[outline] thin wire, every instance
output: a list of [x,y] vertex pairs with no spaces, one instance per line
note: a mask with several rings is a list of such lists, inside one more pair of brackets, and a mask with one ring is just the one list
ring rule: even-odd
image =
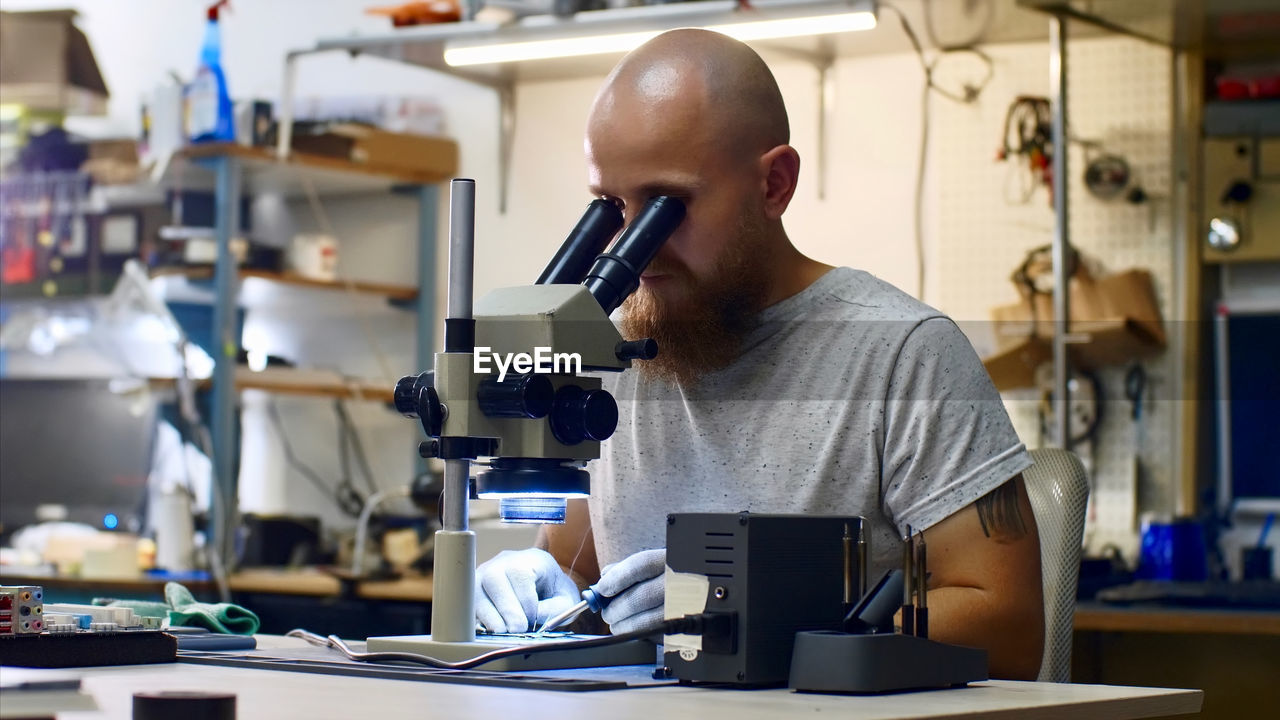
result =
[[930,125],[931,86],[927,81],[922,87],[921,108],[921,133],[916,175],[913,209],[914,215],[915,245],[917,256],[917,278],[918,298],[923,302],[926,296],[926,269],[923,220],[924,220],[923,204],[924,186],[927,169],[928,148],[931,134]]
[[585,546],[587,538],[592,536],[592,532],[589,523],[583,534],[578,547],[570,563],[569,570],[570,574],[574,573],[576,565]]
[[276,404],[273,399],[267,403],[268,416],[281,441],[282,450],[289,465],[306,478],[327,497],[331,498],[343,512],[353,517],[359,517],[365,501],[352,488],[339,486],[331,489],[315,471],[301,462],[295,454],[280,417]]
[[340,400],[335,398],[334,402],[337,419],[336,425],[337,433],[337,439],[339,454],[339,464],[341,471],[341,478],[340,485],[351,485],[351,475],[349,451],[345,425],[343,424],[341,414],[337,410],[337,406]]
[[[345,429],[345,433],[351,444],[351,449],[354,453],[357,465],[365,479],[366,483],[370,492],[377,492],[378,488],[374,481],[374,476],[366,454],[362,440],[346,408],[345,402],[340,398],[335,400],[334,407],[341,427]],[[348,471],[344,463],[344,472]]]
[[[885,2],[882,7],[894,12],[920,63],[924,79],[921,100],[921,136],[915,183],[914,211],[914,241],[917,259],[917,292],[919,299],[924,300],[926,293],[926,265],[923,222],[923,196],[927,165],[928,147],[931,135],[930,128],[931,93],[935,92],[952,101],[964,104],[975,102],[993,77],[995,64],[987,54],[975,46],[969,45],[940,47],[938,55],[932,60],[927,58],[919,38],[903,11],[891,4]],[[942,59],[956,53],[971,54],[980,59],[986,67],[986,75],[975,85],[966,84],[962,93],[951,91],[937,84],[934,79],[934,72]],[[926,4],[925,9],[927,26],[931,24],[929,8]],[[985,29],[976,37],[985,33]]]

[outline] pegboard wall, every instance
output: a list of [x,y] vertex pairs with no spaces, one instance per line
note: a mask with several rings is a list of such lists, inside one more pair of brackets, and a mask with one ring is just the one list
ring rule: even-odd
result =
[[[939,196],[934,242],[937,295],[929,299],[954,317],[963,321],[981,350],[981,334],[992,307],[1019,299],[1009,277],[1029,249],[1052,242],[1053,218],[1048,192],[1040,187],[1025,203],[1018,200],[1016,169],[993,160],[1008,104],[1018,95],[1048,95],[1048,48],[1046,43],[989,47],[997,68],[980,101],[969,106],[937,101],[932,117],[934,125],[933,164]],[[1071,41],[1068,46],[1070,136],[1094,144],[1098,151],[1123,156],[1149,199],[1143,204],[1093,198],[1084,188],[1085,146],[1073,142],[1069,162],[1070,242],[1108,272],[1142,267],[1152,273],[1166,327],[1172,339],[1183,323],[1174,321],[1174,275],[1170,196],[1172,111],[1171,58],[1169,50],[1121,36]],[[1101,424],[1094,439],[1075,448],[1092,472],[1093,492],[1085,543],[1094,552],[1109,544],[1119,547],[1129,561],[1135,558],[1139,517],[1145,512],[1172,514],[1177,493],[1174,471],[1175,416],[1178,400],[1171,352],[1142,363],[1147,377],[1140,423],[1133,421],[1132,405],[1123,392],[1126,367],[1102,369],[1103,403]],[[1005,398],[1017,431],[1029,448],[1043,445],[1038,390],[1009,392]],[[973,142],[975,137],[991,138],[987,144]]]

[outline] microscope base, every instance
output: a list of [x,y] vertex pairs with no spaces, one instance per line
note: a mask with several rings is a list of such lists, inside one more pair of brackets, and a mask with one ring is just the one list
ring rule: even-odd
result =
[[[634,640],[629,642],[609,646],[511,656],[478,666],[477,670],[492,671],[523,671],[632,665],[656,665],[656,645],[644,640]],[[536,639],[530,634],[478,635],[475,641],[467,642],[434,641],[430,635],[368,637],[367,647],[369,652],[404,652],[420,654],[450,662],[464,661],[490,651],[517,646],[587,639],[595,636],[555,633]]]

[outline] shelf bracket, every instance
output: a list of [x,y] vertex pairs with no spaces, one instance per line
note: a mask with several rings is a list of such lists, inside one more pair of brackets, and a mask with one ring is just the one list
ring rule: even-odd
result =
[[516,96],[514,83],[509,81],[496,88],[499,105],[499,213],[503,215],[507,212],[516,121]]
[[286,54],[279,110],[279,119],[277,123],[277,142],[276,155],[282,162],[290,157],[293,124],[294,106],[294,96],[296,80],[296,63],[298,58],[315,51],[291,51]]

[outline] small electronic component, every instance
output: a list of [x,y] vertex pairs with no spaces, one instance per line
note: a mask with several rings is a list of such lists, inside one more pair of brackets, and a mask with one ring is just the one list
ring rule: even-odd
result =
[[139,617],[132,608],[61,603],[51,603],[45,607],[46,612],[62,618],[68,616],[72,617],[78,628],[104,632],[111,632],[128,629],[142,629],[147,626],[143,618]]
[[37,634],[44,632],[55,634],[90,632],[110,633],[137,630],[160,630],[163,624],[163,618],[138,616],[131,608],[59,603],[45,603],[43,587],[38,586],[0,586],[0,635]]
[[159,631],[163,618],[138,616],[131,608],[55,603],[45,604],[43,587],[36,586],[0,586],[0,665],[26,667],[71,667],[169,662],[175,658],[177,643],[175,636]]
[[39,633],[45,629],[43,594],[43,589],[38,586],[0,586],[0,635]]

